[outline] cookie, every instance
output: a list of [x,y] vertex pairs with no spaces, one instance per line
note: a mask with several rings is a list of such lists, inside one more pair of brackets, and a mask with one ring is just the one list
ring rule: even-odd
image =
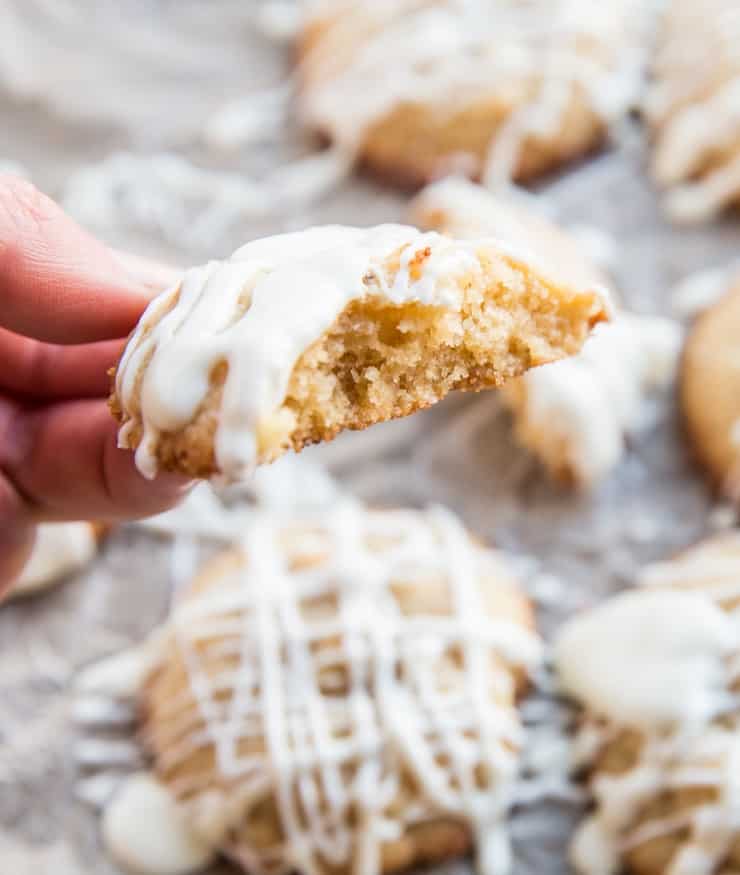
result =
[[593,325],[608,317],[603,289],[573,285],[538,263],[537,254],[494,240],[461,241],[399,225],[385,225],[374,228],[324,227],[253,241],[229,259],[190,270],[181,283],[155,299],[142,317],[119,362],[110,406],[120,422],[119,445],[136,451],[137,466],[148,477],[159,469],[176,470],[192,476],[237,479],[258,463],[271,461],[287,450],[330,439],[344,429],[358,429],[429,406],[454,389],[476,390],[495,386],[533,366],[577,352]]
[[[591,489],[610,472],[622,457],[628,437],[640,428],[645,394],[666,386],[673,377],[682,340],[681,327],[672,320],[617,311],[614,321],[598,327],[577,356],[530,371],[503,386],[498,394],[513,414],[516,438],[535,454],[556,481]],[[490,235],[510,240],[521,246],[536,248],[549,263],[558,265],[562,275],[579,284],[604,282],[578,241],[546,219],[515,202],[491,195],[487,190],[461,179],[448,179],[428,187],[411,204],[411,218],[423,227],[432,228],[460,237]]]
[[653,68],[653,83],[646,100],[645,111],[654,142],[652,171],[657,184],[666,191],[665,204],[668,215],[677,221],[696,222],[708,219],[726,207],[740,203],[740,126],[737,108],[740,97],[740,20],[734,0],[713,0],[700,4],[687,0],[670,0],[665,10],[661,37]]
[[104,527],[89,522],[71,522],[67,523],[49,523],[38,526],[36,539],[30,558],[21,575],[14,585],[10,593],[11,597],[31,594],[46,589],[85,567],[94,557],[97,551],[99,542],[105,531]]
[[[523,733],[515,702],[542,653],[530,606],[500,555],[474,541],[458,520],[445,509],[370,511],[344,498],[330,511],[301,516],[258,514],[240,546],[213,559],[179,599],[168,622],[154,637],[140,694],[140,736],[150,755],[157,781],[143,789],[163,813],[161,828],[174,823],[178,835],[163,837],[165,848],[175,851],[218,849],[253,875],[284,872],[378,875],[462,855],[475,846],[485,875],[506,871],[508,856],[506,821]],[[119,797],[114,817],[106,817],[106,842],[120,851],[124,834],[139,835],[125,799],[139,795],[137,791]],[[149,872],[144,855],[158,829],[147,829],[145,842],[136,842],[137,865]],[[163,803],[163,790],[175,800],[175,808]],[[192,831],[192,841],[184,840],[182,824]]]
[[681,404],[688,434],[695,455],[718,489],[733,500],[740,498],[740,432],[740,350],[737,339],[740,328],[740,285],[736,280],[729,291],[698,318],[689,333],[681,366],[680,385]]
[[477,239],[488,237],[504,240],[521,249],[536,252],[540,261],[567,282],[577,287],[608,286],[607,280],[588,257],[576,239],[529,205],[529,198],[493,194],[489,190],[458,175],[448,177],[426,186],[410,202],[407,213],[408,221],[421,228],[440,232],[460,239]]
[[565,624],[555,645],[556,666],[562,689],[582,705],[586,714],[574,748],[585,772],[595,807],[574,836],[571,849],[574,868],[587,875],[624,870],[640,875],[734,872],[740,867],[740,820],[737,809],[740,775],[737,765],[740,734],[740,639],[737,622],[740,609],[740,534],[730,533],[710,538],[674,559],[647,567],[637,588],[617,596]]
[[644,5],[628,0],[596,5],[576,0],[550,0],[513,4],[456,0],[403,0],[393,3],[364,3],[357,0],[320,3],[308,17],[299,46],[299,111],[303,121],[388,180],[415,187],[452,171],[493,181],[528,180],[598,148],[614,120],[620,118],[631,104],[636,90],[640,35],[645,16]]

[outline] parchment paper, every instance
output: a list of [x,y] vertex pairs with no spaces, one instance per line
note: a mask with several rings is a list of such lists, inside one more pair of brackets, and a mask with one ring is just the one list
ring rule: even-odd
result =
[[[80,200],[79,173],[118,152],[134,152],[143,168],[154,154],[177,154],[205,166],[259,177],[313,148],[289,125],[276,124],[268,136],[228,153],[207,147],[208,120],[228,102],[257,89],[279,84],[287,66],[287,53],[264,36],[290,5],[201,0],[125,4],[40,0],[0,0],[0,161],[20,162],[38,185],[62,200],[106,240],[184,265],[224,254],[254,236],[321,222],[368,224],[402,218],[405,198],[367,179],[352,177],[315,204],[204,226],[200,237],[191,231],[209,203],[173,202],[160,194],[132,207],[126,187],[108,211]],[[473,530],[511,552],[538,607],[542,631],[549,637],[564,616],[630,583],[639,565],[687,545],[710,527],[728,524],[733,516],[714,508],[684,442],[672,391],[648,406],[649,425],[632,444],[617,470],[590,496],[577,496],[550,485],[534,460],[513,443],[509,418],[499,407],[494,393],[452,398],[425,413],[305,452],[306,460],[327,465],[344,487],[380,504],[445,502],[458,511]],[[76,798],[81,758],[89,764],[96,754],[73,719],[71,686],[77,669],[142,638],[163,616],[178,569],[171,566],[172,540],[129,525],[110,535],[95,566],[54,591],[0,608],[0,871],[9,875],[109,875],[118,871],[101,853],[95,812]],[[564,223],[594,225],[619,241],[613,277],[625,303],[637,311],[671,313],[671,290],[689,272],[727,262],[738,250],[740,226],[731,219],[706,228],[680,230],[666,225],[646,175],[647,148],[636,122],[628,122],[610,150],[542,187]],[[512,822],[517,854],[516,875],[550,875],[567,870],[563,848],[578,806],[549,797],[543,782],[530,787],[532,801],[517,810]],[[551,742],[561,736],[568,715],[542,696],[528,705],[527,716]],[[467,862],[449,868],[467,872]]]

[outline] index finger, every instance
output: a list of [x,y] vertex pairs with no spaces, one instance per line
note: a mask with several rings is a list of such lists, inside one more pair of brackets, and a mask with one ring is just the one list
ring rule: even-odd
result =
[[119,256],[85,231],[63,212],[57,204],[25,180],[9,175],[0,175],[0,325],[14,332],[50,343],[77,344],[122,337],[131,330],[148,301],[147,289]]

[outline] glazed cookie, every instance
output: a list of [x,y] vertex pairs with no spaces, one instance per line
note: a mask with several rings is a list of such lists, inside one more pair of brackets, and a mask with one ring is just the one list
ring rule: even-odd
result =
[[[626,438],[642,425],[643,400],[649,391],[666,386],[673,377],[683,334],[678,324],[669,319],[631,314],[622,310],[609,325],[598,326],[578,356],[533,370],[503,386],[499,395],[514,415],[516,438],[536,455],[555,479],[587,488],[594,485],[613,469],[623,455]],[[433,228],[459,237],[493,235],[536,249],[574,283],[602,283],[601,276],[575,239],[542,217],[516,203],[494,196],[479,186],[460,179],[448,179],[425,188],[411,204],[411,218],[424,227]]]
[[461,239],[478,239],[488,236],[507,241],[521,249],[537,252],[540,259],[567,282],[577,287],[607,286],[606,279],[586,254],[575,238],[528,205],[529,198],[493,194],[483,186],[474,183],[461,176],[450,176],[424,187],[411,201],[408,210],[408,222],[424,229],[436,231]]
[[374,228],[324,227],[253,241],[227,260],[191,270],[180,283],[153,301],[142,317],[118,364],[111,407],[121,424],[119,446],[135,449],[138,468],[149,477],[159,469],[176,470],[198,478],[217,474],[236,480],[258,463],[270,461],[289,449],[332,438],[343,429],[358,429],[429,406],[454,389],[476,390],[498,385],[529,368],[579,351],[592,326],[607,317],[606,294],[595,286],[573,285],[538,260],[537,253],[491,239],[461,241],[399,225],[385,225]]
[[596,330],[578,356],[535,370],[501,388],[502,398],[513,414],[517,439],[538,457],[554,479],[583,488],[593,487],[613,470],[623,456],[627,441],[644,426],[644,401],[651,392],[667,387],[674,376],[682,339],[681,326],[669,319],[621,312],[605,330]]
[[574,867],[586,875],[600,875],[625,869],[638,875],[731,873],[740,869],[740,818],[737,801],[740,790],[740,638],[737,621],[740,604],[740,535],[732,533],[711,538],[673,560],[647,567],[637,589],[619,595],[566,623],[555,646],[556,666],[563,690],[582,705],[586,714],[575,745],[576,759],[587,772],[594,808],[574,837],[571,850]]
[[695,323],[688,337],[681,367],[680,394],[687,429],[694,452],[720,490],[734,500],[740,498],[740,425],[740,348],[738,341],[740,326],[740,285],[736,281],[730,291],[701,315]]
[[401,0],[397,2],[364,3],[359,0],[333,0],[316,4],[299,43],[299,108],[304,121],[386,178],[416,186],[453,170],[492,181],[526,180],[584,154],[601,144],[612,122],[623,115],[632,102],[639,79],[641,34],[646,13],[644,4],[629,0],[597,4],[575,0],[537,0],[528,3],[468,2],[464,0]]
[[11,597],[31,594],[47,588],[86,566],[96,554],[99,542],[104,533],[104,527],[86,522],[45,523],[38,527],[36,539],[31,556],[20,577],[14,585],[10,593]]
[[699,221],[707,219],[725,207],[740,202],[740,46],[740,17],[735,0],[711,0],[698,4],[690,0],[670,0],[664,14],[663,33],[654,64],[654,81],[646,100],[645,112],[654,138],[652,168],[655,181],[667,191],[665,202],[668,214],[677,221]]
[[[148,810],[162,812],[157,825],[171,857],[190,854],[199,862],[215,847],[254,875],[292,872],[376,875],[462,855],[475,845],[483,873],[502,875],[509,865],[506,820],[523,736],[515,701],[541,654],[529,605],[500,556],[474,542],[456,518],[443,509],[371,511],[344,499],[330,511],[297,518],[264,514],[255,518],[242,545],[210,563],[178,602],[167,624],[153,640],[140,696],[141,735],[151,755],[156,779],[136,777],[134,789],[125,786],[104,818],[105,843],[121,856],[131,850],[125,835],[138,836],[137,807],[143,797]],[[138,866],[154,873],[159,852],[154,840],[148,867],[137,844]]]

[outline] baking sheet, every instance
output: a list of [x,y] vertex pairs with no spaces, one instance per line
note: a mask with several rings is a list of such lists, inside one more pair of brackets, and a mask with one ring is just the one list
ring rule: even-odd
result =
[[[313,148],[290,124],[277,123],[236,151],[216,151],[208,145],[213,118],[252,91],[281,85],[288,62],[286,49],[263,35],[289,26],[290,4],[192,0],[122,4],[40,0],[0,0],[0,161],[21,163],[37,184],[63,201],[107,241],[184,265],[225,254],[252,237],[322,222],[368,224],[402,218],[405,198],[362,177],[345,180],[320,200],[273,210],[236,210],[227,218],[203,195],[174,194],[146,171],[162,157],[180,156],[201,166],[258,180]],[[513,444],[510,421],[493,394],[451,398],[429,411],[304,452],[302,459],[326,466],[344,487],[372,502],[384,504],[443,502],[457,510],[473,530],[511,552],[537,605],[543,632],[549,637],[563,617],[629,584],[641,563],[670,554],[711,528],[732,523],[732,514],[714,507],[685,447],[672,390],[649,403],[648,424],[614,472],[590,496],[575,495],[549,484],[535,460]],[[93,567],[56,590],[0,609],[0,867],[14,875],[116,873],[99,846],[96,811],[78,800],[79,759],[95,761],[89,732],[74,722],[72,683],[79,668],[142,638],[165,614],[172,587],[184,573],[182,554],[173,568],[172,539],[131,525],[112,533]],[[647,149],[636,121],[625,123],[611,149],[543,186],[543,194],[564,224],[596,226],[619,241],[613,276],[625,304],[640,312],[672,314],[672,294],[678,280],[692,272],[730,261],[739,249],[740,225],[731,219],[694,230],[668,227],[646,176]],[[564,849],[578,804],[561,799],[557,751],[568,715],[542,695],[527,706],[535,753],[553,751],[551,794],[542,779],[522,786],[531,799],[512,818],[517,875],[567,872]],[[119,155],[118,187],[95,199],[97,181],[111,173],[111,155]],[[446,869],[467,872],[465,861]],[[290,471],[281,482],[289,494]],[[74,55],[84,46],[84,64]]]

